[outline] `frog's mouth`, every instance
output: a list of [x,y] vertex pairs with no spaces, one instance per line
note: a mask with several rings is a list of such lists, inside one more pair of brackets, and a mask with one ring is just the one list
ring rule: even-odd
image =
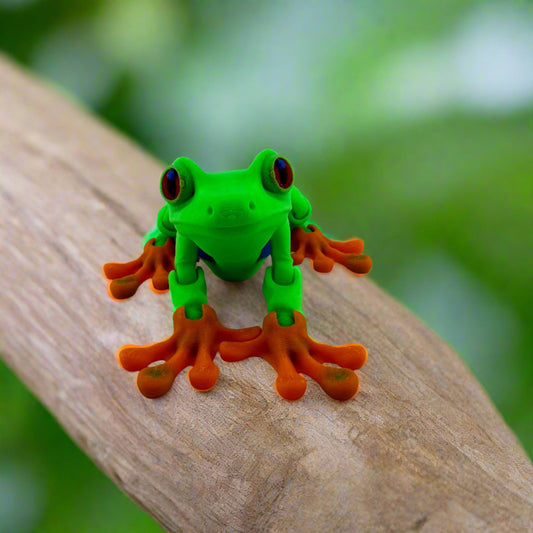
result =
[[226,205],[213,208],[209,207],[203,212],[198,213],[192,221],[190,216],[185,220],[177,219],[175,223],[178,233],[189,236],[200,235],[204,237],[212,237],[224,239],[239,239],[244,231],[247,235],[264,234],[265,230],[272,231],[281,226],[288,215],[288,209],[280,208],[266,212],[257,210],[251,201],[249,205]]
[[246,216],[246,212],[244,208],[236,207],[226,207],[221,209],[219,214],[219,218],[228,222],[238,221],[238,220],[242,219]]
[[242,205],[223,205],[216,208],[208,207],[207,212],[211,222],[218,228],[222,229],[243,228],[257,223],[259,219],[257,212],[255,210],[255,204],[251,202],[246,206]]

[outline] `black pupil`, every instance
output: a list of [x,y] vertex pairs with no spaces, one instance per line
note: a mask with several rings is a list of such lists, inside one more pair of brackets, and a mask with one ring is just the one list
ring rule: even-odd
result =
[[283,159],[280,158],[275,161],[275,165],[278,172],[277,173],[279,182],[282,187],[286,187],[288,183],[288,179],[287,164]]
[[175,198],[177,191],[177,181],[178,175],[177,171],[173,169],[169,169],[166,174],[166,178],[167,182],[166,185],[168,193],[170,198]]

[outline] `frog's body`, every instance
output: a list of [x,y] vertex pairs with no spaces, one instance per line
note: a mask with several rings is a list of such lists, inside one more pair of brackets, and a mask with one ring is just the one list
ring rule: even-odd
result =
[[250,278],[258,270],[265,258],[262,252],[269,242],[276,230],[286,222],[291,208],[291,194],[286,194],[282,196],[267,192],[263,187],[258,170],[253,166],[246,170],[221,173],[205,173],[193,163],[183,159],[175,165],[186,165],[194,170],[195,195],[176,210],[166,204],[162,209],[167,211],[163,215],[175,228],[177,233],[195,243],[201,251],[200,255],[219,277],[229,281],[240,281]]
[[[175,331],[173,336],[161,343],[147,347],[124,347],[118,354],[124,368],[140,371],[137,385],[146,396],[155,397],[166,392],[179,371],[190,363],[189,381],[196,389],[207,390],[215,384],[219,369],[211,362],[219,350],[224,360],[239,360],[252,355],[262,356],[278,370],[277,391],[286,399],[298,399],[305,390],[305,380],[299,372],[304,372],[316,379],[330,396],[345,400],[357,393],[358,381],[353,369],[363,366],[367,353],[360,344],[329,348],[344,355],[340,358],[344,369],[336,369],[335,376],[323,362],[337,362],[324,346],[307,337],[304,318],[301,314],[302,286],[300,269],[293,262],[302,262],[304,255],[315,258],[315,270],[330,271],[334,259],[359,274],[366,273],[371,265],[369,257],[360,255],[363,242],[357,239],[340,244],[325,238],[317,228],[308,224],[312,205],[293,184],[292,167],[273,150],[263,150],[247,169],[228,172],[207,173],[188,158],[179,158],[162,174],[161,191],[166,203],[159,211],[156,228],[145,236],[145,252],[138,261],[124,265],[110,264],[105,267],[106,276],[111,280],[110,293],[119,298],[131,296],[141,283],[150,276],[156,289],[167,288],[164,272],[169,271],[168,280],[175,312]],[[208,307],[204,273],[197,263],[200,259],[219,277],[228,281],[243,281],[253,276],[270,254],[273,262],[266,270],[263,289],[269,311],[262,334],[256,327],[245,330],[229,330],[220,326],[213,311]],[[202,339],[193,339],[185,349],[181,342],[187,335],[185,325],[197,331],[200,321],[205,321],[205,329],[217,333],[208,346],[201,347]],[[273,346],[287,333],[292,338],[282,352]],[[167,360],[157,372],[149,364],[159,358]],[[169,258],[170,243],[175,243],[173,266]],[[296,252],[291,256],[291,233]],[[199,352],[191,357],[191,349]]]
[[257,198],[263,196],[261,181],[250,172],[241,171],[237,174],[229,173],[206,174],[202,172],[195,174],[195,183],[201,190],[210,192],[196,195],[181,209],[173,211],[166,204],[162,209],[166,211],[163,215],[176,230],[177,234],[186,238],[195,243],[199,249],[200,256],[217,276],[228,281],[242,281],[254,275],[266,258],[265,250],[273,235],[288,219],[288,214],[291,209],[290,194],[278,199],[271,192],[272,198],[263,198],[268,202],[257,202]]

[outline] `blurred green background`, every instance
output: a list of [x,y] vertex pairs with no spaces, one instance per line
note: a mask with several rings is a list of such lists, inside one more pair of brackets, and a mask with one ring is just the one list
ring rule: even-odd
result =
[[[271,147],[289,156],[296,170],[296,180],[314,205],[314,218],[331,233],[343,238],[363,236],[375,266],[371,277],[421,317],[459,352],[477,376],[531,456],[533,446],[533,7],[527,1],[417,0],[290,1],[52,0],[0,0],[0,48],[166,161],[185,154],[210,171],[245,167],[262,148]],[[111,531],[138,532],[160,531],[159,527],[114,487],[72,443],[59,426],[5,366],[0,368],[0,532]]]

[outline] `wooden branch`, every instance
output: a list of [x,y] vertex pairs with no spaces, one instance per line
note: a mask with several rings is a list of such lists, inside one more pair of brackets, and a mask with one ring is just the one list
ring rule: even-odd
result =
[[[144,399],[135,389],[135,376],[118,368],[114,354],[121,344],[157,341],[171,334],[170,296],[158,296],[143,287],[133,300],[120,304],[109,300],[100,270],[104,262],[134,258],[140,251],[142,234],[153,224],[160,201],[157,184],[161,165],[125,139],[6,61],[0,60],[0,219],[2,250],[0,258],[0,298],[1,354],[9,365],[52,412],[78,444],[115,483],[166,528],[172,531],[526,531],[533,522],[533,468],[517,441],[461,360],[445,343],[370,281],[354,278],[340,269],[323,277],[304,267],[305,307],[314,338],[334,344],[356,341],[369,347],[369,361],[359,374],[362,384],[358,397],[343,404],[331,400],[311,381],[303,399],[293,404],[279,399],[272,387],[274,375],[269,365],[258,359],[229,364],[217,359],[222,374],[215,390],[205,394],[193,391],[180,375],[169,394],[156,401]],[[261,295],[261,274],[246,283],[229,284],[208,275],[209,299],[224,324],[237,328],[260,324],[266,310]]]

